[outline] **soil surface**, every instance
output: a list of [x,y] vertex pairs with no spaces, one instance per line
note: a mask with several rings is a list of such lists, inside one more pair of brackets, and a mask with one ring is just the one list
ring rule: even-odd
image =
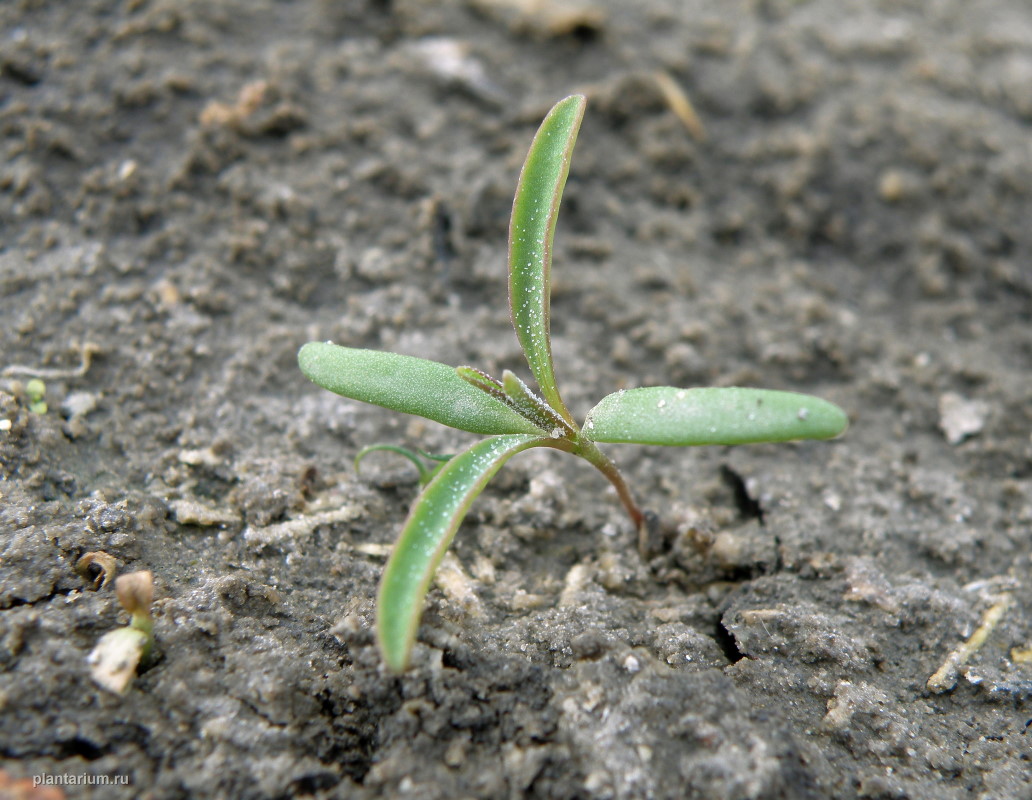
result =
[[[55,786],[32,797],[145,798],[1032,798],[1032,586],[1032,11],[1024,0],[882,3],[871,0],[548,0],[7,0],[0,10],[0,794],[33,777],[126,784]],[[412,467],[389,453],[370,456],[356,475],[354,453],[375,441],[452,453],[474,437],[332,395],[308,383],[296,368],[297,347],[313,338],[528,375],[507,316],[504,242],[515,179],[535,128],[554,101],[578,90],[590,98],[556,235],[552,334],[558,381],[577,416],[614,389],[651,385],[750,385],[820,394],[848,409],[853,427],[837,442],[708,449],[609,448],[641,500],[660,519],[639,556],[637,537],[609,485],[586,464],[549,450],[513,458],[473,507],[428,603],[411,669],[400,678],[384,673],[370,630],[378,575],[418,487]],[[99,566],[76,572],[85,553],[107,553],[118,572],[152,571],[157,659],[119,696],[94,683],[87,658],[102,635],[128,622]],[[28,383],[45,381],[45,411]]]

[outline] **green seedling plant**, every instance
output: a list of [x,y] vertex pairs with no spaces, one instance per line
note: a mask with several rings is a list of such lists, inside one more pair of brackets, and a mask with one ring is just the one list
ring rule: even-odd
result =
[[25,387],[26,396],[29,402],[29,412],[41,415],[46,414],[48,407],[45,399],[46,391],[46,386],[44,382],[36,377],[28,381]]
[[573,149],[587,102],[578,94],[558,102],[547,115],[534,138],[519,179],[509,228],[509,297],[512,322],[539,392],[506,369],[500,380],[470,366],[454,367],[410,356],[314,342],[304,345],[299,354],[299,367],[311,381],[341,396],[424,417],[457,429],[489,436],[431,469],[419,466],[425,485],[414,504],[382,576],[377,603],[377,639],[385,663],[393,673],[406,669],[432,577],[472,502],[509,457],[535,447],[549,447],[579,456],[600,470],[612,484],[635,526],[640,530],[646,518],[613,461],[597,446],[601,443],[630,443],[675,446],[744,444],[834,438],[847,428],[847,417],[839,407],[818,398],[789,392],[744,388],[679,388],[662,386],[621,390],[602,399],[579,426],[562,398],[555,379],[550,343],[550,273],[554,232]]
[[116,694],[124,694],[128,689],[139,667],[148,667],[151,661],[154,645],[153,620],[151,608],[154,594],[152,572],[140,571],[117,577],[115,581],[116,597],[123,608],[131,617],[129,625],[105,633],[88,657],[93,679],[104,688]]

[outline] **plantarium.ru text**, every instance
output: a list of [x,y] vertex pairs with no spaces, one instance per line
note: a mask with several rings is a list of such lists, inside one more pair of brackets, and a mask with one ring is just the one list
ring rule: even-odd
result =
[[614,462],[598,448],[598,443],[630,443],[664,445],[732,445],[835,437],[847,429],[847,415],[835,405],[808,395],[759,389],[647,387],[620,391],[601,399],[579,427],[564,402],[554,379],[549,330],[551,251],[558,210],[586,100],[577,94],[558,102],[547,115],[534,138],[517,186],[509,233],[509,299],[514,328],[540,392],[536,393],[508,369],[499,380],[469,366],[454,367],[414,357],[316,342],[306,344],[299,353],[299,368],[316,384],[346,397],[421,416],[461,430],[490,436],[442,463],[415,502],[382,577],[377,604],[377,637],[385,663],[396,673],[407,666],[431,578],[472,502],[508,458],[532,447],[550,447],[581,456],[610,479],[636,527],[644,525],[644,516]]

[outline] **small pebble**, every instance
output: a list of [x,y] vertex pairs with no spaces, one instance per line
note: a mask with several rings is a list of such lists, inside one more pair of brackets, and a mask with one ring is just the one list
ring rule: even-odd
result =
[[970,436],[980,433],[984,427],[990,408],[988,403],[978,400],[969,400],[956,393],[949,392],[942,395],[939,400],[940,426],[950,444],[954,445],[958,444]]

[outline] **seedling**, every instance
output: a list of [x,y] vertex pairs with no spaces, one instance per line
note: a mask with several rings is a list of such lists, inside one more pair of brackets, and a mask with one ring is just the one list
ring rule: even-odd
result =
[[636,527],[643,526],[644,516],[614,462],[597,447],[600,442],[666,445],[730,445],[837,437],[847,428],[847,417],[839,407],[817,398],[794,393],[756,389],[648,387],[619,391],[602,399],[578,426],[561,396],[555,380],[550,343],[550,275],[552,244],[559,206],[586,100],[580,95],[565,98],[552,108],[535,136],[518,182],[509,231],[509,295],[512,323],[540,393],[506,369],[499,380],[469,366],[453,367],[419,358],[315,342],[306,344],[299,353],[299,367],[311,381],[342,396],[421,416],[464,431],[489,435],[443,463],[416,499],[381,579],[377,610],[377,638],[387,668],[398,673],[407,667],[431,578],[473,501],[509,457],[534,447],[550,447],[579,456],[598,468],[611,482]]
[[153,579],[150,571],[141,571],[118,577],[115,581],[116,596],[123,609],[131,615],[130,625],[105,633],[88,657],[93,679],[104,688],[116,694],[125,694],[139,666],[147,666],[151,657],[154,642],[151,606],[153,599]]
[[25,388],[26,394],[29,401],[29,412],[36,414],[46,414],[48,407],[45,398],[46,390],[46,386],[44,382],[37,377],[28,381]]

